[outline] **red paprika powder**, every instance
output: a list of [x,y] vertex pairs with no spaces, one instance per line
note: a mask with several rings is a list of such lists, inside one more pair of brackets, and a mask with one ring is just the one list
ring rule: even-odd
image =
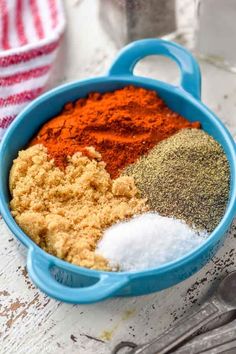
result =
[[82,98],[73,103],[68,103],[60,114],[42,126],[36,137],[32,140],[30,145],[42,143],[48,149],[48,153],[54,158],[55,164],[61,168],[65,167],[67,163],[67,156],[70,156],[79,151],[83,151],[84,147],[93,146],[101,155],[112,178],[117,177],[122,169],[127,165],[136,161],[138,157],[146,153],[160,141],[172,135],[183,128],[199,128],[201,123],[197,122],[191,123],[184,118],[167,107],[163,100],[159,97],[155,91],[148,90],[132,86],[128,86],[115,91],[102,94],[98,93],[92,93],[86,98]]

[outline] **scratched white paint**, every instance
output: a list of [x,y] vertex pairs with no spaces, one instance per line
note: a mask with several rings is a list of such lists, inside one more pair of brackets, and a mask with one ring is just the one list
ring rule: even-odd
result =
[[[6,354],[45,353],[108,354],[115,344],[122,340],[129,340],[141,343],[148,341],[173,322],[174,317],[182,315],[192,304],[188,299],[194,300],[199,296],[198,302],[207,294],[210,284],[217,282],[213,279],[223,274],[228,270],[235,269],[235,251],[232,252],[231,261],[225,262],[216,269],[212,261],[196,275],[179,285],[162,292],[146,296],[129,298],[115,299],[92,305],[78,305],[74,306],[57,302],[49,298],[36,289],[29,280],[25,268],[25,249],[13,237],[1,219],[0,221],[0,235],[1,239],[0,256],[0,354]],[[68,18],[68,27],[64,45],[50,86],[63,82],[104,74],[108,68],[117,50],[100,26],[96,13],[96,0],[66,0],[65,4]],[[236,137],[236,76],[232,74],[216,68],[205,63],[201,63],[203,79],[203,100],[228,126]],[[152,58],[139,65],[137,70],[139,74],[146,75],[172,82],[177,82],[178,72],[173,64],[167,60],[161,59],[156,60]],[[236,233],[236,225],[215,258],[219,265],[218,256],[224,260],[230,257],[226,254],[235,247]],[[203,282],[193,291],[188,291],[200,278]],[[64,77],[60,78],[63,71]]]

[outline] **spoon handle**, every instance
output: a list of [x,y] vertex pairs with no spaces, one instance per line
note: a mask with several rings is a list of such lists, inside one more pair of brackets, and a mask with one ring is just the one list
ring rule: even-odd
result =
[[[225,349],[236,349],[236,320],[234,320],[220,327],[199,335],[195,337],[172,353],[177,354],[190,354],[211,353],[228,353]],[[232,353],[236,353],[236,351],[232,351]]]
[[225,312],[225,310],[221,303],[215,298],[213,298],[208,302],[203,304],[199,309],[188,316],[183,318],[157,338],[150,343],[142,345],[137,347],[130,352],[133,354],[163,354],[167,353],[195,333],[202,327],[210,322],[221,314]]

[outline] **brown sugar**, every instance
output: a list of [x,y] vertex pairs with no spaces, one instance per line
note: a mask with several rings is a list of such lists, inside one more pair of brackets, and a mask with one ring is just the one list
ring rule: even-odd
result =
[[48,252],[58,257],[78,265],[95,269],[109,270],[106,260],[94,252],[98,241],[101,237],[104,229],[115,223],[147,210],[146,202],[139,197],[139,192],[135,185],[132,177],[120,177],[115,180],[111,179],[105,168],[105,163],[101,161],[101,156],[92,148],[87,148],[90,159],[79,152],[68,158],[65,170],[59,169],[47,153],[47,149],[41,145],[36,145],[18,153],[11,170],[9,183],[12,197],[10,204],[12,213],[16,221],[27,235],[31,237],[38,245]]

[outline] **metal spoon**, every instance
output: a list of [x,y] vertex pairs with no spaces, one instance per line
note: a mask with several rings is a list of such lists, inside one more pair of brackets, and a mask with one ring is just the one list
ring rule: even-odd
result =
[[[220,283],[214,295],[196,311],[180,320],[173,326],[151,342],[143,345],[138,345],[128,353],[130,354],[164,354],[175,348],[183,342],[187,340],[201,328],[220,316],[224,315],[230,311],[236,310],[236,270],[226,276]],[[113,354],[116,354],[121,348],[120,346],[118,350],[114,349]]]
[[229,323],[225,325],[215,329],[199,335],[195,337],[172,353],[175,354],[199,354],[204,352],[204,354],[209,353],[213,354],[225,352],[227,348],[227,350],[235,350],[234,353],[236,353],[236,320],[234,320]]

